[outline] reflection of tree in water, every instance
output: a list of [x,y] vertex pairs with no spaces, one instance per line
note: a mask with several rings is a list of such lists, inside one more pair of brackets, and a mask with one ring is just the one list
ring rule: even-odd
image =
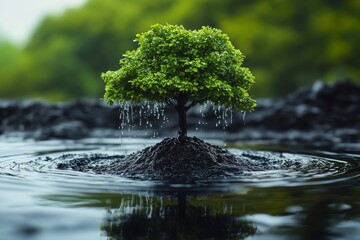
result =
[[176,199],[168,197],[148,197],[136,195],[130,195],[122,200],[119,209],[113,210],[109,210],[101,227],[102,231],[108,236],[108,239],[243,239],[255,233],[256,229],[251,223],[241,220],[232,214],[228,206],[214,206],[205,205],[195,206],[188,203],[185,194],[179,194]]

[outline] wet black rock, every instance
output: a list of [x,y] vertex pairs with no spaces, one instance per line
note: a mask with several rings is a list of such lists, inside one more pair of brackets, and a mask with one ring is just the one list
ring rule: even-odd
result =
[[237,132],[244,129],[254,129],[258,128],[275,131],[279,131],[298,130],[302,131],[315,130],[328,130],[336,128],[360,127],[360,87],[350,81],[341,81],[331,85],[326,84],[321,81],[316,81],[311,88],[302,88],[281,99],[261,99],[257,100],[257,106],[254,112],[246,114],[246,120],[244,123],[242,114],[238,112],[234,113],[233,122],[227,129],[230,132]]
[[4,100],[0,102],[0,133],[22,132],[26,136],[40,140],[53,139],[77,139],[90,136],[89,135],[93,129],[113,129],[118,128],[119,110],[114,107],[110,107],[99,101],[95,100],[77,100],[69,102],[52,104],[44,102],[32,100],[22,100],[14,101]]
[[[233,139],[266,139],[281,144],[297,145],[300,144],[314,147],[324,145],[332,145],[344,142],[360,142],[360,86],[357,85],[350,81],[346,80],[330,85],[320,81],[315,82],[311,88],[302,88],[281,99],[275,99],[259,100],[257,109],[253,112],[248,114],[246,118],[246,124],[235,124],[229,127],[231,133],[238,133],[233,135]],[[240,120],[234,120],[235,123]]]
[[[318,128],[325,129],[341,128],[346,127],[360,126],[360,87],[349,81],[344,81],[338,82],[332,85],[327,85],[323,82],[317,80],[311,88],[303,88],[289,95],[283,99],[273,102],[271,113],[261,118],[261,122],[264,127],[277,130],[286,130],[290,129],[307,130]],[[251,123],[251,114],[248,119]]]

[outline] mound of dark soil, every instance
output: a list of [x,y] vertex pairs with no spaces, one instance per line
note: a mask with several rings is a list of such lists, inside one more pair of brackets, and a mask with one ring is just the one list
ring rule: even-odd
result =
[[[57,159],[57,169],[69,169],[86,172],[92,172],[100,174],[105,174],[120,175],[130,177],[152,179],[184,179],[189,178],[193,179],[225,176],[243,171],[260,170],[265,170],[264,166],[256,166],[249,164],[245,161],[240,162],[238,158],[226,150],[214,145],[212,145],[196,137],[184,137],[180,138],[166,138],[162,141],[152,146],[126,156],[109,156],[96,154],[89,156],[84,155],[79,157],[63,155],[61,159]],[[62,161],[70,157],[76,157],[69,161]]]
[[199,179],[220,178],[245,176],[253,172],[275,170],[296,171],[300,172],[319,171],[320,173],[326,169],[336,169],[334,163],[317,159],[313,160],[306,158],[279,153],[261,152],[250,152],[246,151],[239,154],[235,155],[222,148],[207,143],[202,140],[195,137],[186,137],[182,139],[176,138],[167,138],[160,142],[154,145],[129,155],[83,154],[66,154],[54,159],[50,158],[46,158],[47,164],[61,170],[70,170],[100,174],[115,175],[139,179],[166,180],[183,183],[193,181]]
[[134,176],[138,175],[159,176],[166,178],[170,178],[174,176],[179,177],[193,177],[194,174],[200,177],[222,176],[227,172],[236,172],[244,169],[247,167],[239,164],[239,162],[234,155],[223,149],[205,142],[199,138],[193,137],[184,137],[183,139],[175,138],[167,138],[155,145],[134,153],[126,157],[122,163],[122,164],[113,166],[110,172],[120,172],[129,173]]

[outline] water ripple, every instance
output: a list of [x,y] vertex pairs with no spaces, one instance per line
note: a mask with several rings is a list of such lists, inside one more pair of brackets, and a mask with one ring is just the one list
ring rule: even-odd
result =
[[[124,191],[144,192],[153,191],[177,191],[182,188],[191,191],[237,191],[241,188],[254,185],[263,187],[286,186],[303,186],[332,184],[344,181],[359,180],[360,167],[357,155],[348,156],[325,153],[315,155],[265,151],[246,151],[239,149],[230,149],[231,152],[239,156],[239,159],[245,160],[254,165],[268,164],[271,168],[264,171],[245,171],[209,179],[199,179],[182,182],[164,181],[155,181],[140,179],[132,179],[121,176],[95,174],[91,172],[81,172],[69,170],[57,170],[49,159],[56,159],[61,152],[53,151],[61,148],[73,153],[68,160],[76,158],[83,154],[81,146],[91,150],[86,150],[90,156],[105,146],[87,140],[86,145],[80,142],[75,143],[63,142],[59,148],[59,143],[39,142],[30,143],[19,151],[8,151],[0,156],[0,177],[2,181],[2,186],[12,186],[10,182],[6,183],[3,179],[21,178],[25,183],[30,180],[37,187],[46,184],[47,188],[54,188],[70,192],[81,191],[85,192]],[[105,152],[110,156],[115,153],[126,153],[131,145],[135,150],[136,141],[132,140],[130,144],[124,144],[123,152],[119,151],[122,147],[109,141]],[[32,145],[36,151],[32,155],[28,152]],[[138,148],[143,147],[144,141],[139,139]]]

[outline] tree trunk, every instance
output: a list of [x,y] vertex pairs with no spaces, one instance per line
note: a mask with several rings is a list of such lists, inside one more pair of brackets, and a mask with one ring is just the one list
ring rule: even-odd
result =
[[178,96],[177,103],[177,109],[179,120],[179,124],[178,133],[179,137],[183,137],[187,136],[187,127],[186,118],[187,108],[186,110],[187,97],[185,94],[181,94]]

